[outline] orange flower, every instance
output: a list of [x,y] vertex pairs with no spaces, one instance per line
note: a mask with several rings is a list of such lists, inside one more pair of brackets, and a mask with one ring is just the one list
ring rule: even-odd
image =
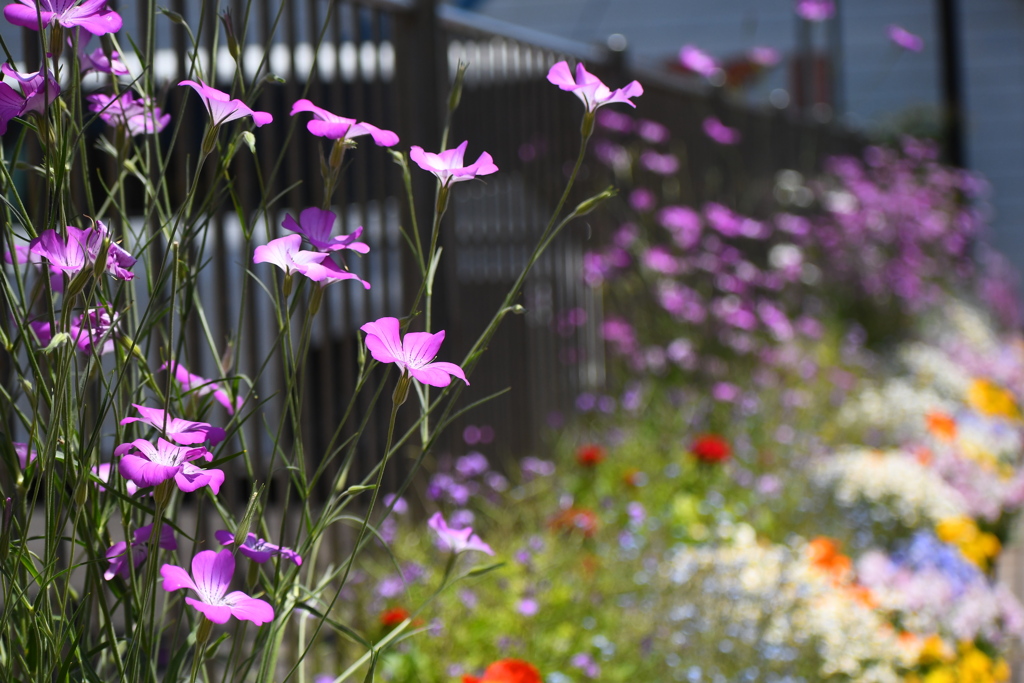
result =
[[878,604],[872,592],[868,587],[858,584],[852,584],[848,589],[848,593],[853,600],[870,609],[876,608]]
[[497,661],[488,666],[481,678],[468,675],[463,676],[462,683],[543,683],[539,671],[532,664],[518,659],[507,659]]
[[402,623],[410,616],[408,611],[400,607],[393,607],[382,612],[379,617],[380,624],[388,629],[392,629]]
[[595,444],[584,444],[577,449],[576,456],[576,461],[580,466],[588,468],[593,468],[606,458],[606,452],[602,446]]
[[731,448],[729,444],[723,437],[713,434],[704,434],[698,436],[693,442],[690,449],[691,453],[699,460],[706,463],[717,463],[727,460],[731,455]]
[[955,439],[957,432],[957,427],[955,419],[951,416],[941,411],[931,411],[926,416],[927,426],[930,432],[939,440],[949,442]]
[[825,537],[817,537],[808,544],[808,557],[813,567],[830,576],[837,582],[842,582],[848,578],[852,565],[850,558],[839,552],[836,542],[832,539]]
[[586,538],[594,537],[598,528],[598,519],[596,514],[590,509],[570,507],[561,512],[549,521],[549,527],[555,531],[579,531]]

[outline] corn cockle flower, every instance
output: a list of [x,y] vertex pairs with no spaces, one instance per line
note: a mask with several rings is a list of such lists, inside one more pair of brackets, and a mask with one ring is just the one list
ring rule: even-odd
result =
[[489,555],[494,555],[494,551],[475,534],[471,528],[467,527],[463,529],[453,529],[448,526],[441,512],[436,512],[428,521],[428,527],[438,535],[439,544],[457,554],[469,550],[473,550],[485,553]]
[[702,123],[702,127],[706,135],[717,143],[724,145],[732,145],[736,144],[741,140],[742,136],[739,130],[729,127],[724,124],[716,117],[706,117]]
[[218,494],[225,477],[224,472],[216,469],[201,469],[190,462],[200,458],[212,460],[212,455],[207,449],[200,447],[193,448],[175,445],[159,437],[156,446],[141,438],[129,443],[122,444],[115,449],[114,456],[121,456],[118,466],[120,474],[142,488],[156,485],[173,478],[179,489],[185,492],[191,492],[208,485],[214,494]]
[[164,130],[171,118],[170,114],[164,114],[158,107],[154,106],[151,99],[147,97],[137,98],[130,92],[125,92],[117,97],[100,93],[87,96],[90,111],[97,113],[104,122],[113,127],[124,126],[130,135],[136,135],[158,133]]
[[19,73],[6,63],[0,66],[0,72],[17,81],[21,89],[24,100],[21,114],[33,112],[42,114],[61,92],[60,86],[50,70],[42,69],[36,72],[26,73]]
[[79,48],[79,61],[80,71],[83,75],[92,71],[127,77],[131,73],[116,50],[110,50],[109,58],[103,47],[99,47],[90,52],[85,51],[84,44],[80,43]]
[[231,616],[241,620],[248,620],[259,626],[274,619],[274,611],[271,605],[265,601],[253,598],[241,591],[227,592],[235,570],[235,561],[232,552],[226,549],[218,552],[208,550],[197,553],[192,560],[192,576],[181,567],[168,564],[163,565],[160,570],[163,581],[163,589],[168,592],[188,588],[197,594],[199,598],[186,597],[185,602],[200,611],[209,621],[220,624],[226,623]]
[[487,175],[497,172],[498,168],[493,162],[491,155],[486,152],[481,153],[476,162],[468,166],[464,166],[464,158],[469,141],[465,141],[456,148],[446,150],[437,154],[426,152],[419,146],[412,146],[410,150],[410,158],[422,169],[435,175],[443,186],[448,186],[452,183],[471,180],[480,175]]
[[355,231],[348,235],[331,236],[337,217],[334,212],[313,207],[303,209],[297,222],[291,215],[286,215],[281,227],[304,236],[315,249],[326,252],[347,249],[362,254],[368,253],[370,248],[367,244],[357,241],[363,231],[363,227],[357,227]]
[[680,49],[679,56],[680,64],[687,70],[708,78],[714,75],[720,68],[716,60],[704,51],[693,45],[687,44]]
[[807,21],[812,22],[821,22],[829,19],[834,15],[836,10],[834,0],[796,0],[794,10],[798,16]]
[[391,147],[399,142],[399,138],[394,132],[382,129],[365,122],[358,122],[354,119],[346,118],[332,113],[315,105],[309,99],[300,99],[293,104],[290,114],[292,116],[302,112],[310,112],[315,118],[307,123],[307,130],[314,135],[334,140],[350,139],[369,134],[377,145]]
[[577,63],[576,67],[575,80],[566,61],[562,61],[551,67],[547,76],[548,81],[557,86],[562,90],[573,92],[582,101],[589,112],[594,112],[601,106],[614,103],[623,103],[635,108],[635,104],[629,99],[643,94],[643,89],[640,83],[634,80],[622,88],[612,91],[598,78],[587,71],[582,63]]
[[179,418],[170,417],[165,410],[133,404],[141,417],[127,417],[119,421],[121,425],[137,422],[148,424],[163,432],[168,439],[182,445],[193,445],[209,441],[211,446],[223,441],[225,437],[225,431],[221,428],[202,422],[191,421]]
[[36,460],[37,456],[36,450],[30,447],[29,443],[11,442],[19,465],[22,470],[25,470],[30,464]]
[[365,343],[373,358],[382,363],[395,363],[403,374],[407,374],[425,384],[436,387],[445,387],[450,384],[452,375],[469,384],[461,367],[450,362],[432,362],[438,351],[445,335],[444,330],[434,334],[423,332],[409,333],[402,339],[400,335],[400,325],[398,319],[393,317],[385,317],[365,324],[360,328],[366,335]]
[[330,253],[301,250],[302,234],[292,234],[273,240],[267,244],[256,247],[253,258],[253,263],[270,263],[282,269],[289,275],[297,273],[322,284],[343,280],[354,279],[362,283],[366,289],[370,288],[369,283],[363,281],[356,275],[337,266],[330,258]]
[[179,86],[190,86],[198,93],[210,115],[214,126],[218,126],[226,122],[251,116],[257,127],[273,122],[273,117],[269,112],[254,111],[240,100],[231,98],[229,94],[214,88],[200,81],[185,80],[180,82]]
[[[108,239],[108,230],[102,221],[97,221],[95,227],[86,229],[66,225],[67,237],[66,241],[53,229],[46,230],[30,242],[30,252],[47,259],[50,263],[52,268],[73,276],[98,259],[102,250],[104,240]],[[116,279],[130,280],[135,276],[129,270],[137,261],[128,251],[111,241],[107,247],[105,269]]]
[[[131,571],[128,564],[129,546],[124,540],[112,545],[105,554],[110,565],[104,575],[105,580],[111,580],[117,575],[128,581]],[[130,552],[133,565],[137,568],[148,556],[148,543],[152,533],[153,523],[136,529],[130,547]],[[165,524],[161,528],[159,547],[166,550],[177,550],[178,546],[173,534],[173,530],[170,526]]]
[[924,47],[924,40],[919,36],[897,25],[889,25],[887,28],[887,35],[892,42],[899,47],[912,52],[921,52]]
[[[248,533],[242,544],[238,549],[240,553],[253,561],[261,564],[270,560],[272,556],[277,555],[293,562],[300,567],[303,559],[292,549],[270,543],[252,533]],[[232,532],[225,530],[219,530],[214,533],[217,541],[225,546],[233,544],[235,536]]]
[[[101,491],[106,491],[105,484],[109,482],[111,473],[114,466],[110,463],[102,463],[92,468],[92,472],[103,484],[96,483],[97,488]],[[135,483],[126,479],[125,485],[125,489],[128,496],[133,496],[139,490]]]
[[223,389],[214,381],[192,373],[179,363],[174,361],[169,361],[161,365],[160,369],[173,371],[175,379],[184,391],[193,392],[198,396],[212,394],[214,399],[224,407],[228,413],[233,415],[236,410],[241,408],[243,401],[242,397],[237,397],[233,404],[227,391]]
[[35,30],[52,26],[56,24],[66,28],[79,27],[95,35],[102,35],[119,31],[122,26],[122,19],[119,14],[107,7],[107,0],[18,0],[4,8],[4,16],[12,24]]

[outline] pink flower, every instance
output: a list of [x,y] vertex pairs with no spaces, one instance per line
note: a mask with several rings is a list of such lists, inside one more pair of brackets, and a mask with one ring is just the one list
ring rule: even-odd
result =
[[61,92],[58,82],[50,71],[42,69],[36,72],[26,73],[17,72],[7,63],[0,65],[0,72],[17,81],[22,92],[23,102],[22,111],[17,115],[33,112],[42,114]]
[[717,117],[708,117],[704,119],[702,126],[704,131],[707,136],[716,142],[723,145],[732,145],[736,144],[741,140],[742,136],[739,130],[726,126]]
[[[242,545],[238,548],[239,552],[255,562],[262,564],[270,560],[271,556],[278,555],[293,562],[300,567],[303,559],[292,549],[270,543],[258,537],[253,533],[248,533]],[[216,540],[224,546],[234,544],[234,533],[226,530],[219,530],[215,532]]]
[[[92,473],[101,481],[105,483],[109,482],[110,476],[113,466],[111,463],[102,463],[92,468]],[[134,482],[127,479],[125,489],[128,496],[134,496],[138,489]],[[105,491],[106,487],[102,484],[97,483],[96,486],[101,491]]]
[[363,284],[365,289],[370,289],[370,284],[362,280],[356,275],[337,266],[328,253],[301,250],[302,235],[294,234],[275,239],[267,244],[256,247],[253,258],[254,263],[270,263],[284,270],[287,274],[298,273],[323,285],[338,281],[353,279]]
[[119,31],[122,26],[122,20],[119,14],[106,7],[106,0],[57,0],[18,0],[13,4],[7,5],[4,9],[4,16],[10,23],[37,31],[41,25],[45,28],[55,24],[68,28],[80,27],[95,35],[102,35]]
[[87,354],[98,353],[102,355],[112,352],[114,348],[114,335],[119,317],[116,313],[113,317],[106,309],[95,308],[86,311],[70,323],[68,332],[80,351]]
[[923,38],[897,25],[889,25],[887,28],[887,35],[892,42],[899,47],[912,52],[921,52],[924,47],[924,43]]
[[640,83],[634,80],[622,88],[612,91],[599,79],[585,70],[583,63],[577,63],[576,68],[575,79],[566,61],[562,61],[551,67],[547,76],[548,81],[557,86],[562,90],[572,92],[583,102],[588,111],[593,112],[605,105],[615,103],[623,103],[635,108],[635,104],[629,99],[643,94],[643,89]]
[[781,60],[781,56],[778,50],[772,47],[757,46],[750,49],[747,54],[750,61],[754,64],[764,68],[769,68],[778,64]]
[[81,73],[85,74],[93,71],[101,73],[105,73],[122,76],[130,75],[128,68],[120,58],[120,54],[112,49],[108,57],[103,47],[99,47],[90,52],[85,52],[84,41],[79,46],[79,61]]
[[314,119],[307,123],[307,130],[314,135],[334,140],[350,139],[369,134],[377,145],[391,147],[399,142],[398,136],[392,131],[384,130],[370,124],[339,116],[316,106],[309,99],[300,99],[294,103],[290,115],[293,116],[301,112],[313,113]]
[[833,17],[836,11],[834,0],[796,0],[794,10],[798,16],[807,21],[814,22],[821,22],[829,19]]
[[468,527],[460,530],[449,528],[441,512],[436,512],[428,521],[428,527],[437,534],[440,545],[457,554],[467,550],[474,550],[494,556],[494,552],[489,545],[483,542],[477,535],[473,534],[472,528]]
[[122,456],[118,466],[120,474],[142,488],[156,485],[173,478],[179,489],[185,492],[191,492],[208,485],[214,494],[218,494],[225,477],[224,472],[216,469],[205,470],[193,465],[191,461],[201,458],[212,460],[212,454],[206,449],[201,447],[193,448],[177,446],[159,437],[157,447],[142,438],[129,443],[122,444],[114,450],[114,456]]
[[[51,269],[58,270],[72,276],[79,272],[99,257],[103,242],[108,236],[108,229],[102,221],[97,221],[94,228],[82,229],[66,225],[67,236],[66,242],[54,229],[46,230],[30,243],[30,252],[47,259],[51,265]],[[110,275],[116,279],[130,280],[134,277],[130,270],[137,261],[133,256],[116,243],[110,242],[107,252],[105,268]]]
[[365,243],[357,242],[363,231],[363,227],[357,227],[355,231],[348,235],[331,236],[337,217],[334,212],[313,207],[301,211],[298,223],[291,215],[286,215],[282,227],[288,230],[303,235],[315,249],[322,251],[333,251],[347,249],[362,254],[368,253],[371,249]]
[[[104,575],[105,580],[111,580],[116,576],[120,576],[127,581],[130,577],[130,569],[128,565],[128,553],[129,547],[126,542],[122,541],[112,545],[107,551],[106,556],[110,564]],[[132,563],[136,568],[149,556],[147,547],[152,530],[153,523],[136,529],[133,535],[134,539],[131,544]],[[177,545],[171,526],[164,524],[161,528],[159,547],[166,550],[177,550]]]
[[240,100],[231,98],[227,93],[216,89],[202,82],[196,82],[189,80],[180,81],[179,86],[190,86],[198,93],[211,116],[213,125],[218,126],[226,122],[251,116],[257,127],[273,122],[273,118],[270,113],[252,110]]
[[400,328],[398,319],[391,317],[386,317],[365,324],[360,328],[366,335],[365,343],[374,359],[382,363],[395,363],[403,373],[407,373],[424,384],[436,387],[445,387],[450,384],[452,375],[469,384],[462,369],[457,365],[447,362],[431,362],[436,355],[445,336],[444,330],[434,334],[422,332],[405,334],[404,340],[400,338]]
[[31,448],[28,443],[12,442],[12,445],[20,467],[24,471],[30,464],[36,460],[37,456],[36,450]]
[[688,44],[682,47],[679,53],[679,60],[682,66],[688,70],[707,78],[711,77],[715,72],[719,70],[719,66],[714,58],[694,45]]
[[116,97],[99,93],[89,95],[86,99],[90,102],[89,110],[97,114],[104,122],[113,127],[124,126],[131,135],[159,133],[167,126],[171,118],[170,114],[165,114],[157,107],[152,104],[152,100],[147,97],[135,98],[132,93],[127,91]]
[[133,404],[141,417],[127,417],[119,421],[121,425],[137,422],[142,422],[162,431],[167,438],[176,443],[184,445],[200,444],[208,440],[211,446],[223,441],[225,437],[225,431],[221,428],[205,423],[170,417],[165,410]]
[[437,154],[425,152],[420,146],[412,146],[410,150],[410,157],[421,169],[434,174],[444,186],[457,182],[471,180],[480,175],[487,175],[497,172],[498,168],[493,162],[491,155],[484,151],[478,158],[476,162],[468,166],[464,166],[464,157],[469,141],[465,141],[456,148],[446,150]]
[[179,363],[170,361],[163,364],[160,369],[165,370],[171,369],[174,373],[175,379],[184,391],[193,392],[198,396],[212,394],[214,399],[223,406],[229,414],[233,415],[236,410],[241,408],[243,401],[242,397],[237,397],[233,403],[227,391],[219,387],[215,381],[191,373]]
[[640,155],[640,163],[643,167],[652,172],[661,175],[671,175],[677,172],[681,166],[678,157],[672,154],[660,154],[651,150],[647,150]]
[[168,592],[186,588],[195,592],[200,598],[185,597],[186,603],[194,607],[213,623],[225,624],[231,616],[241,620],[248,620],[259,626],[274,619],[274,611],[271,605],[263,600],[255,599],[240,591],[227,593],[235,568],[235,560],[230,550],[213,551],[207,549],[196,554],[192,561],[192,577],[181,567],[168,564],[163,565],[160,570],[163,581],[163,589]]

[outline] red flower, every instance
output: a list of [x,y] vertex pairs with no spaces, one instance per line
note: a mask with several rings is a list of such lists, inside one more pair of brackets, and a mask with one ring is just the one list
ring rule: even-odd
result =
[[497,661],[488,666],[481,678],[468,675],[463,675],[462,683],[542,683],[542,679],[537,668],[527,662],[516,659],[507,659]]
[[722,462],[728,459],[731,455],[731,448],[728,442],[720,436],[713,434],[704,434],[697,437],[692,444],[690,449],[693,455],[699,460],[706,463],[713,463]]
[[585,444],[580,446],[576,453],[576,460],[579,465],[583,467],[591,468],[596,466],[606,458],[606,452],[602,446],[594,444]]
[[598,528],[598,517],[594,512],[588,509],[571,507],[561,512],[549,521],[549,527],[555,531],[579,531],[586,538],[594,537]]
[[394,607],[381,612],[379,619],[381,625],[388,629],[394,628],[406,620],[409,616],[409,612],[403,608],[399,607]]

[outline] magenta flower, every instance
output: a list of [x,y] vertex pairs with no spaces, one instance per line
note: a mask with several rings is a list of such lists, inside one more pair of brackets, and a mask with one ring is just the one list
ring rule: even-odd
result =
[[640,165],[654,173],[662,175],[671,175],[677,172],[680,166],[679,158],[672,154],[660,154],[652,150],[648,150],[640,155]]
[[[108,550],[106,556],[110,564],[104,575],[105,580],[111,580],[116,576],[120,576],[127,581],[130,577],[130,569],[128,564],[129,546],[126,542],[122,541],[112,545]],[[152,531],[153,523],[136,529],[133,535],[134,539],[131,543],[130,552],[133,565],[137,568],[148,556],[148,544]],[[159,547],[166,550],[177,550],[177,545],[171,526],[164,524],[161,528]]]
[[394,132],[382,129],[365,122],[358,122],[354,119],[339,116],[316,106],[309,99],[300,99],[294,103],[290,115],[293,116],[301,112],[313,113],[314,119],[307,123],[307,130],[314,135],[334,140],[350,139],[369,134],[377,145],[391,147],[399,142],[399,138]]
[[240,100],[231,98],[229,94],[216,89],[200,81],[185,80],[180,82],[179,86],[190,86],[198,93],[210,115],[214,126],[218,126],[226,122],[251,116],[257,127],[273,122],[273,118],[270,113],[252,110]]
[[231,616],[241,620],[248,620],[259,626],[274,619],[274,611],[271,605],[265,601],[253,598],[241,591],[226,593],[234,574],[235,560],[230,550],[213,551],[207,549],[196,554],[192,561],[192,577],[181,567],[168,564],[162,566],[163,589],[168,592],[188,588],[195,592],[200,598],[185,597],[185,601],[199,611],[212,622],[220,624],[226,623]]
[[124,126],[130,135],[161,133],[170,122],[171,115],[162,113],[161,108],[155,107],[149,97],[135,98],[131,92],[125,92],[116,97],[100,93],[89,95],[86,99],[90,102],[89,110],[97,114],[104,122],[113,127]]
[[709,79],[715,72],[719,70],[719,66],[714,58],[702,50],[691,44],[687,44],[682,47],[679,53],[679,60],[682,66],[688,70]]
[[706,117],[703,122],[702,127],[706,135],[717,143],[724,145],[732,145],[736,144],[741,140],[742,136],[739,130],[725,125],[717,117]]
[[[82,229],[66,225],[67,236],[66,242],[54,229],[46,230],[30,243],[30,252],[48,259],[52,269],[61,271],[71,276],[75,275],[99,257],[103,242],[108,236],[108,229],[102,221],[97,221],[94,228]],[[112,241],[108,248],[105,269],[116,279],[130,280],[135,276],[129,270],[136,262],[136,258]]]
[[225,432],[222,428],[214,427],[207,423],[170,417],[164,410],[133,404],[142,417],[126,417],[119,422],[123,425],[135,422],[143,422],[163,432],[166,437],[177,444],[186,445],[200,444],[208,440],[211,446],[215,445],[225,439]]
[[114,350],[114,336],[119,316],[111,314],[104,309],[95,308],[88,310],[71,321],[68,332],[80,351],[87,354],[97,353],[102,356]]
[[494,552],[491,547],[474,534],[472,528],[456,529],[449,528],[441,512],[436,512],[428,521],[428,525],[438,536],[439,544],[457,554],[469,550],[479,551],[493,556]]
[[106,73],[121,76],[129,76],[130,72],[117,51],[111,50],[109,58],[102,46],[86,53],[84,43],[79,44],[79,62],[81,74],[92,72]]
[[243,401],[242,397],[237,397],[233,404],[228,393],[212,380],[191,373],[179,363],[172,361],[162,364],[160,370],[173,370],[175,378],[184,392],[193,392],[198,396],[212,394],[214,399],[224,407],[229,414],[233,415],[236,410],[241,408]]
[[68,28],[79,27],[95,35],[102,35],[119,31],[122,26],[122,20],[119,14],[106,7],[106,0],[21,0],[13,4],[7,5],[4,9],[4,16],[10,23],[37,31],[41,25],[45,28],[55,24]]
[[362,235],[363,227],[358,227],[352,234],[330,237],[337,217],[334,212],[313,207],[301,211],[298,223],[291,215],[286,215],[282,227],[288,230],[305,236],[312,246],[321,251],[333,251],[347,249],[364,255],[371,250],[365,243],[355,241]]
[[398,319],[393,317],[385,317],[365,324],[360,328],[366,335],[365,343],[374,359],[382,363],[395,363],[403,373],[407,373],[424,384],[436,387],[445,387],[450,384],[452,375],[469,384],[462,369],[457,365],[447,362],[431,362],[436,355],[444,338],[445,334],[443,330],[435,334],[422,332],[405,334],[404,340],[400,338],[400,327]]
[[588,111],[593,112],[603,105],[615,103],[624,103],[635,108],[635,104],[629,99],[643,94],[643,89],[640,83],[634,80],[622,88],[612,91],[598,78],[587,71],[582,63],[577,63],[575,79],[566,61],[561,61],[551,67],[547,76],[547,80],[564,91],[572,92],[579,97]]
[[924,39],[897,25],[889,25],[887,28],[887,35],[892,42],[899,47],[912,52],[921,52],[924,47]]
[[781,56],[778,50],[772,47],[757,46],[750,49],[747,54],[750,61],[754,64],[763,68],[769,68],[778,64],[781,60]]
[[[110,463],[102,463],[92,468],[92,473],[100,480],[104,483],[109,483],[110,476],[114,466]],[[127,479],[125,489],[128,496],[133,496],[139,490],[135,483]],[[101,491],[105,491],[106,487],[102,484],[96,483],[97,488]]]
[[794,10],[798,16],[807,21],[814,22],[822,22],[833,17],[836,10],[834,0],[796,0]]
[[[270,560],[272,556],[277,555],[293,562],[300,567],[303,559],[292,549],[270,543],[252,533],[248,533],[246,538],[237,550],[242,554],[255,562],[262,564]],[[234,534],[226,530],[219,530],[215,532],[216,540],[224,546],[234,544]]]
[[20,467],[24,471],[30,464],[36,460],[37,456],[36,450],[30,447],[29,443],[11,442]]
[[21,115],[24,109],[25,101],[23,97],[8,84],[0,82],[0,134],[6,133],[7,127],[10,121]]
[[464,166],[464,157],[469,141],[465,141],[456,148],[447,150],[437,154],[425,152],[420,146],[412,146],[410,150],[410,158],[425,171],[433,173],[444,187],[451,183],[471,180],[480,175],[488,175],[498,171],[498,167],[494,165],[491,155],[484,151],[478,158],[476,162],[468,166]]
[[207,449],[200,447],[193,448],[177,446],[159,437],[156,446],[143,439],[137,439],[130,443],[121,444],[114,451],[114,456],[122,456],[118,465],[120,474],[142,488],[154,486],[173,478],[179,489],[185,492],[191,492],[207,485],[217,495],[225,477],[224,472],[216,469],[205,470],[194,465],[191,461],[201,458],[212,460],[212,455]]
[[5,63],[0,66],[0,72],[9,77],[18,81],[24,100],[21,114],[32,112],[42,114],[61,92],[58,82],[50,71],[41,69],[37,72],[27,73],[20,73]]
[[366,290],[371,286],[354,274],[337,266],[328,253],[301,250],[302,234],[292,234],[273,240],[267,244],[256,247],[253,258],[253,263],[270,263],[282,269],[288,274],[298,273],[324,285],[338,281],[353,279],[361,282]]

